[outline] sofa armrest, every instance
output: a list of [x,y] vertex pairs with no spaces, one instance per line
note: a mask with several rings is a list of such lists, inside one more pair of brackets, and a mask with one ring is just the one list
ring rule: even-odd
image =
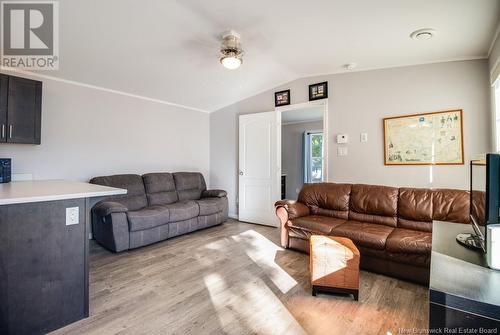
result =
[[287,211],[288,215],[288,219],[294,219],[299,217],[306,216],[310,214],[310,212],[309,208],[305,205],[299,202],[292,200],[280,200],[275,203],[276,210],[281,207],[285,209]]
[[122,212],[118,213],[112,213],[106,216],[100,216],[93,210],[92,217],[92,228],[93,238],[101,245],[107,249],[114,252],[119,252],[130,249],[130,235],[127,214]]
[[215,197],[222,198],[227,196],[227,192],[223,190],[215,189],[211,190],[204,190],[202,193],[201,197],[204,198],[211,197]]
[[305,205],[296,201],[288,200],[282,200],[275,203],[276,213],[280,221],[280,225],[281,233],[280,231],[281,239],[281,246],[284,248],[288,248],[289,243],[288,226],[289,221],[296,218],[309,215],[311,210]]
[[105,201],[97,204],[92,208],[93,212],[97,215],[103,217],[107,216],[113,213],[123,213],[128,211],[128,208],[122,204],[118,202],[109,201]]

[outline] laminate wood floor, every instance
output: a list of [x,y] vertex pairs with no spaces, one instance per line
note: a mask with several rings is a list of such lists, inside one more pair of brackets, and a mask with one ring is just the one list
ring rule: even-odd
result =
[[428,293],[425,287],[368,272],[361,271],[360,302],[355,302],[348,296],[311,295],[308,266],[308,255],[280,248],[278,229],[230,220],[222,225],[128,252],[112,254],[91,241],[90,270],[90,317],[53,332],[52,335],[71,334],[318,334],[397,334],[400,328],[426,328],[428,320]]

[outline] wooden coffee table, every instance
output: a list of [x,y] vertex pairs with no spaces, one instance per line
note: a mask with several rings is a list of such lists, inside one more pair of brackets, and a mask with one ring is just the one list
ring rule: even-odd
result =
[[359,251],[351,240],[347,238],[330,236],[312,235],[310,238],[310,268],[312,291],[313,297],[318,293],[337,293],[352,294],[355,300],[358,301],[359,287],[359,271],[360,255]]

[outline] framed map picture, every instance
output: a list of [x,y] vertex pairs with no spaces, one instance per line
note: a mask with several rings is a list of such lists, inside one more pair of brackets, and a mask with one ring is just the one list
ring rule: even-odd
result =
[[459,165],[464,164],[463,141],[463,114],[462,110],[450,110],[441,112],[427,113],[387,118],[383,119],[384,127],[384,145],[385,165]]

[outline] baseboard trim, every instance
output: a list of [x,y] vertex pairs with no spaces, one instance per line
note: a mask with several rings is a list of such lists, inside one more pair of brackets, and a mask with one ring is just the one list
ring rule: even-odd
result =
[[237,213],[229,213],[228,216],[230,218],[237,220],[239,219],[239,217]]

